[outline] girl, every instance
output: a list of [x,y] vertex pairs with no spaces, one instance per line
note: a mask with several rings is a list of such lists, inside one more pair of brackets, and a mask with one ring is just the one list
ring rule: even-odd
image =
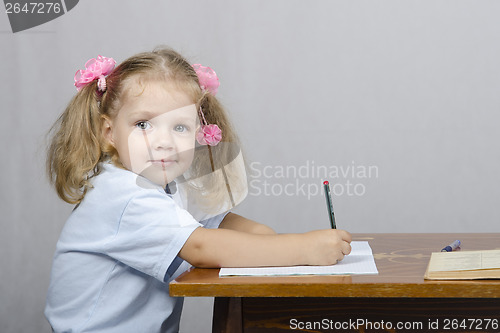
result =
[[45,313],[55,332],[177,332],[183,299],[168,297],[168,283],[192,265],[199,267],[318,265],[334,264],[350,253],[350,234],[340,230],[322,230],[299,234],[277,234],[270,228],[226,211],[244,198],[246,180],[241,161],[236,136],[222,107],[214,96],[218,86],[218,79],[210,68],[191,64],[169,48],[130,57],[114,69],[115,60],[100,56],[87,62],[86,69],[76,72],[75,83],[78,91],[56,124],[48,154],[48,172],[59,196],[68,203],[77,204],[66,223],[57,244]]

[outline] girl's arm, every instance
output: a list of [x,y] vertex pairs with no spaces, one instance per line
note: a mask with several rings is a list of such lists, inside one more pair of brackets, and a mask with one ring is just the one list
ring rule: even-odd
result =
[[276,232],[271,228],[263,224],[261,224],[241,216],[233,213],[228,213],[220,224],[219,228],[224,229],[228,229],[233,230],[255,234],[276,234]]
[[279,234],[269,235],[255,234],[225,229],[215,229],[197,228],[188,239],[179,253],[180,257],[197,267],[213,268],[226,267],[290,266],[297,265],[332,265],[343,259],[344,255],[349,254],[351,249],[350,245],[351,237],[347,231],[333,229],[313,231],[302,234]]

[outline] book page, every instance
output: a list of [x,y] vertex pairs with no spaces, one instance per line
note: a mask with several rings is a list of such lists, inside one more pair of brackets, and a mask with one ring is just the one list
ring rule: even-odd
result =
[[500,250],[491,250],[487,251],[482,251],[482,269],[496,269],[500,268]]
[[339,275],[362,274],[378,274],[371,248],[367,241],[354,241],[350,243],[352,248],[351,254],[345,256],[343,260],[336,265],[326,266],[298,266],[276,267],[263,267],[241,268],[220,268],[219,277],[230,276],[274,276],[297,275]]

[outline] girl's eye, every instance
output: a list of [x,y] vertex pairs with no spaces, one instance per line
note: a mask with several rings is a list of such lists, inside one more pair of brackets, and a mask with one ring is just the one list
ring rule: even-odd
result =
[[142,130],[145,130],[149,128],[150,126],[150,124],[148,122],[144,121],[140,121],[136,123],[136,127],[137,127]]
[[179,125],[175,126],[175,131],[179,132],[183,132],[187,131],[187,127],[183,125]]

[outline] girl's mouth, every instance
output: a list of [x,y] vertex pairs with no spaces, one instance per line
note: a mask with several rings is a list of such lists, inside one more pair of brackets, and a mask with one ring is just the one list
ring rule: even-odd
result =
[[163,167],[167,167],[176,163],[176,160],[170,159],[159,159],[157,160],[150,160],[150,162],[154,165]]

